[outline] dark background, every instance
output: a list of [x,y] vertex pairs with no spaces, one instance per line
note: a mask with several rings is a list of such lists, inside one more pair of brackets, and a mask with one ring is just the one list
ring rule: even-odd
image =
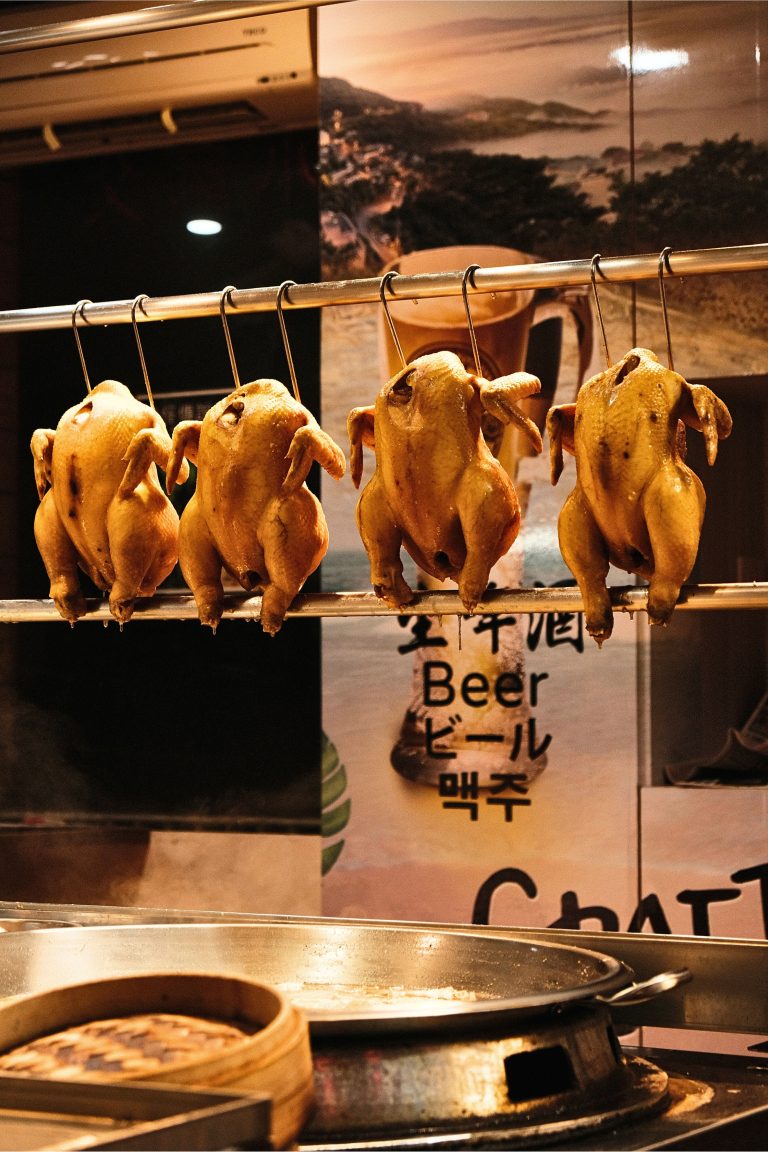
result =
[[[62,819],[66,821],[319,832],[320,694],[319,621],[287,620],[276,638],[265,637],[258,623],[223,622],[215,636],[197,623],[134,620],[123,629],[86,620],[69,626],[22,624],[4,630],[5,662],[14,670],[4,685],[0,820]],[[19,308],[44,306],[216,290],[230,284],[245,288],[319,279],[316,130],[48,164],[19,171]],[[36,501],[29,438],[36,427],[55,427],[62,413],[86,393],[73,333],[63,329],[25,334],[19,339],[19,450],[22,479],[18,540],[19,596],[48,597],[48,580],[32,534]],[[232,375],[220,317],[141,324],[140,333],[155,402],[162,412],[164,391],[231,391]],[[269,375],[290,383],[277,316],[269,313],[230,316],[230,329],[242,382]],[[130,324],[80,328],[91,386],[108,377],[119,379],[146,400],[138,352]],[[303,402],[319,417],[319,322],[316,310],[297,310],[294,316],[286,305],[286,322]],[[215,217],[224,228],[214,237],[192,237],[183,225],[195,216]]]

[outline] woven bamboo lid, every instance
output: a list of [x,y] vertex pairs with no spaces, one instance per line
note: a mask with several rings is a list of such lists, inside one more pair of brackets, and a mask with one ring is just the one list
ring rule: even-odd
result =
[[272,1099],[271,1139],[277,1149],[293,1142],[308,1117],[313,1103],[313,1075],[308,1026],[303,1014],[276,989],[254,981],[214,975],[181,973],[157,975],[139,975],[73,985],[18,999],[0,1008],[0,1072],[63,1079],[115,1081],[128,1079],[211,1087],[224,1086],[267,1093]]

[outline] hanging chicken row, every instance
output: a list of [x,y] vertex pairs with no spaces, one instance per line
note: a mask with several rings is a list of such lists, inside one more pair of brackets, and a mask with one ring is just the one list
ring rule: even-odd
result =
[[[35,537],[50,580],[50,594],[60,614],[72,623],[86,612],[78,568],[109,596],[111,614],[122,623],[130,618],[137,598],[151,596],[178,561],[203,623],[215,629],[222,615],[224,570],[248,592],[262,592],[261,626],[272,635],[279,630],[289,605],[327,552],[328,530],[321,505],[304,483],[315,460],[336,480],[345,474],[344,452],[278,380],[261,379],[238,388],[210,409],[203,420],[179,423],[170,437],[160,416],[115,381],[104,381],[63,415],[56,430],[38,429],[31,440],[40,505],[35,518]],[[486,590],[492,565],[512,546],[520,528],[520,508],[512,480],[488,447],[482,429],[484,413],[519,428],[540,453],[541,432],[517,405],[540,390],[540,380],[522,371],[490,381],[468,371],[458,356],[444,351],[422,356],[402,368],[382,387],[374,406],[354,408],[348,418],[353,483],[361,485],[364,446],[375,450],[376,469],[357,502],[357,524],[369,559],[373,589],[392,608],[404,608],[415,596],[403,576],[402,547],[429,576],[456,581],[466,611],[472,613]],[[611,634],[612,612],[606,581],[609,563],[649,581],[648,614],[652,623],[666,624],[696,559],[705,504],[702,482],[685,463],[685,425],[704,433],[709,465],[715,462],[718,441],[731,433],[729,410],[707,387],[691,385],[645,349],[636,348],[581,387],[575,404],[552,407],[547,418],[553,484],[563,469],[563,450],[575,455],[577,481],[559,516],[560,549],[581,590],[588,630],[599,645]],[[165,471],[167,493],[189,477],[189,461],[197,466],[196,491],[179,518],[159,483],[157,467]]]
[[[203,421],[181,422],[171,438],[157,410],[136,400],[123,384],[105,380],[62,416],[56,430],[38,428],[31,441],[40,504],[35,517],[35,538],[50,580],[50,594],[61,616],[73,623],[87,611],[77,569],[83,570],[100,590],[109,593],[110,612],[122,624],[130,618],[138,598],[152,595],[178,562],[197,603],[200,620],[215,629],[223,611],[222,571],[226,570],[247,591],[263,592],[261,622],[266,632],[277,633],[292,600],[325,555],[329,533],[320,503],[303,483],[315,459],[336,479],[345,471],[344,453],[279,381],[266,379],[244,385],[212,407]],[[180,519],[158,480],[157,466],[165,470],[167,492],[189,478],[189,460],[197,466],[196,490]]]

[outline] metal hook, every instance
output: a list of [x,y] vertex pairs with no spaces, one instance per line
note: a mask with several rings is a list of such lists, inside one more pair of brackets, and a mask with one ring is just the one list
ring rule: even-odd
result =
[[611,362],[608,347],[605,326],[604,322],[596,284],[596,272],[600,271],[599,266],[601,255],[598,253],[593,256],[591,263],[591,284],[599,322],[601,330],[602,339],[606,363],[606,367],[609,367]]
[[668,316],[664,283],[664,269],[672,275],[672,271],[669,262],[669,256],[672,251],[672,247],[665,247],[660,254],[658,266],[659,287],[664,323],[667,347],[668,363],[669,370],[674,370],[674,366],[671,343],[669,320]]
[[222,290],[220,301],[220,313],[226,341],[231,367],[236,388],[240,387],[240,380],[228,323],[226,315],[226,304],[231,302],[230,297],[230,293],[235,289],[235,285],[229,285]]
[[293,359],[288,339],[282,308],[283,297],[287,294],[287,290],[297,282],[290,280],[286,280],[279,287],[276,300],[276,308],[280,325],[294,396],[297,402],[301,403],[299,391]]
[[142,346],[138,330],[138,325],[136,319],[136,308],[145,300],[150,298],[145,294],[140,294],[133,300],[131,311],[131,319],[137,346],[143,374],[145,386],[150,407],[155,408],[147,370]]
[[75,306],[72,313],[72,326],[86,386],[87,392],[91,392],[91,387],[81,341],[77,327],[77,316],[79,311],[84,321],[85,319],[82,310],[86,304],[93,302],[88,299],[81,299]]
[[390,281],[399,275],[395,270],[391,270],[382,277],[379,290],[380,299],[384,309],[386,319],[393,342],[398,353],[403,367],[407,367],[407,361],[398,337],[386,300],[386,291]]
[[463,276],[461,288],[469,332],[475,365],[475,372],[478,377],[482,376],[482,372],[477,340],[469,306],[467,290],[467,283],[470,282],[474,290],[475,286],[474,281],[474,272],[480,268],[478,264],[472,264],[466,269]]

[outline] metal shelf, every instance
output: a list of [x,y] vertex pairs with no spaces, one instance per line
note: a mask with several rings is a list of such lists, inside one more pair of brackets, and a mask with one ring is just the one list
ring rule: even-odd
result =
[[[302,593],[297,596],[287,613],[288,618],[346,617],[427,615],[434,616],[467,616],[457,591],[416,592],[415,601],[400,610],[391,609],[372,592],[336,592]],[[478,605],[475,616],[494,614],[576,613],[584,610],[581,595],[576,586],[563,588],[540,587],[490,590]],[[676,610],[768,609],[768,583],[751,582],[740,584],[707,584],[683,586]],[[168,592],[161,589],[150,599],[138,601],[132,621],[151,620],[196,620],[199,615],[191,593]],[[0,623],[63,621],[50,598],[37,600],[0,600]],[[259,620],[262,597],[230,592],[227,596],[222,620]],[[614,610],[632,613],[645,610],[647,603],[647,588],[632,586],[614,586],[609,590]],[[99,621],[105,624],[113,620],[106,599],[90,599],[84,621]]]

